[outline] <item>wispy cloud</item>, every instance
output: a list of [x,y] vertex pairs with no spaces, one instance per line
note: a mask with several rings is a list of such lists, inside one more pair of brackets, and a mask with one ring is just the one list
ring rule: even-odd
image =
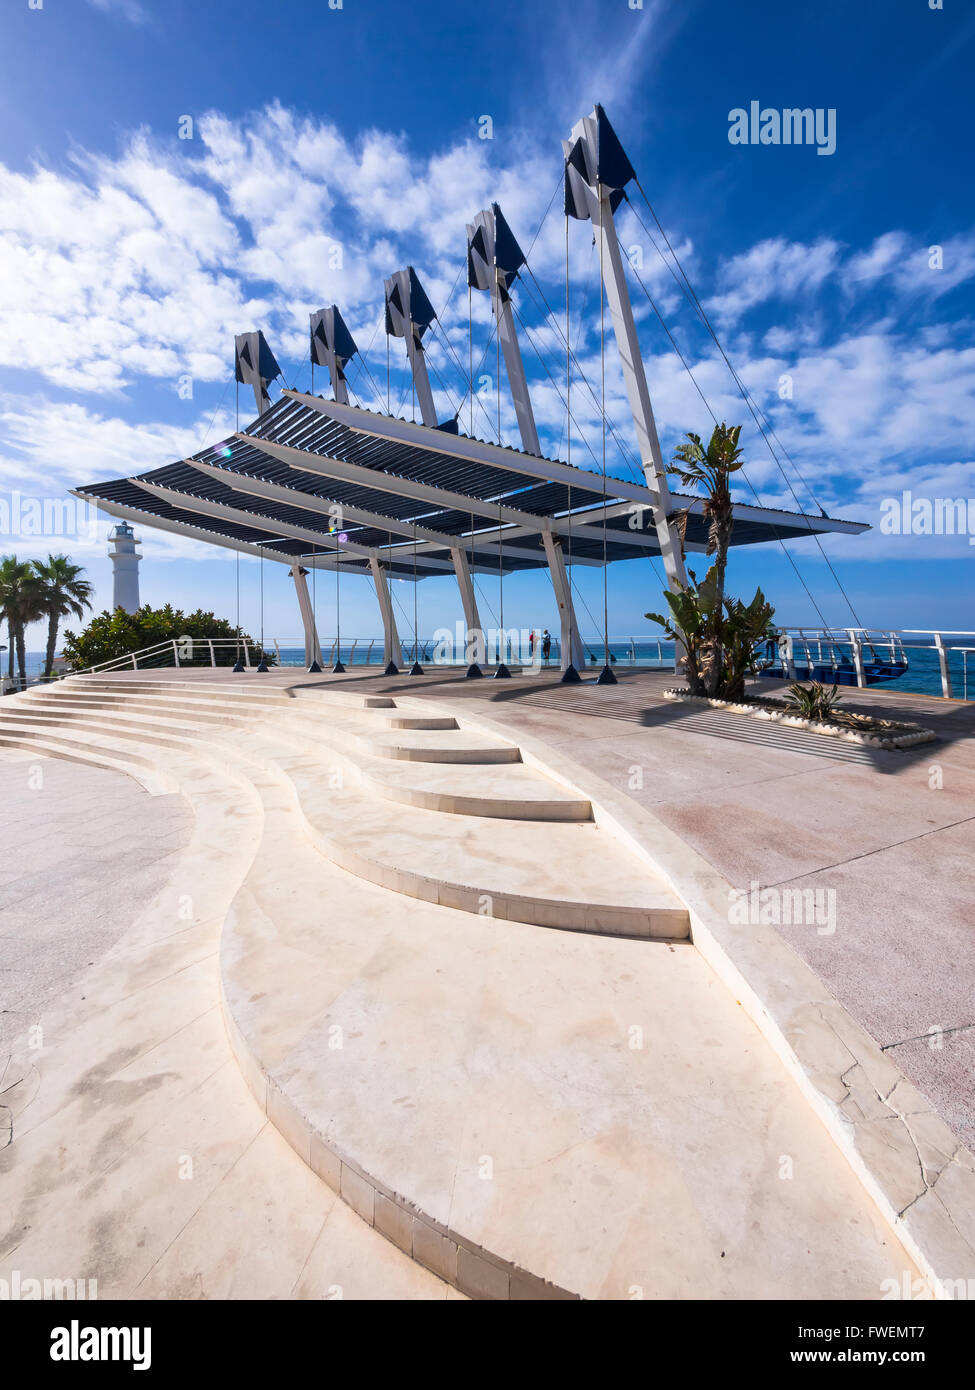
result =
[[[520,147],[515,158],[489,142],[461,139],[421,158],[401,134],[377,129],[354,135],[276,104],[242,119],[211,112],[175,151],[136,131],[116,156],[76,153],[67,171],[38,166],[25,174],[0,168],[0,363],[34,372],[54,389],[83,394],[99,408],[55,399],[5,407],[0,476],[33,478],[39,470],[59,485],[141,470],[199,449],[201,428],[124,424],[129,389],[153,385],[175,391],[182,375],[201,383],[229,380],[233,333],[262,326],[282,364],[306,359],[308,309],[336,300],[362,348],[377,344],[368,367],[355,361],[350,374],[358,398],[377,405],[375,377],[380,376],[382,277],[402,264],[416,264],[436,308],[442,309],[449,350],[438,330],[430,335],[429,357],[441,419],[453,413],[467,388],[467,297],[463,287],[463,226],[477,209],[497,197],[526,250],[544,215],[560,167],[557,152]],[[889,230],[860,248],[824,236],[809,243],[768,238],[710,272],[677,227],[671,236],[718,323],[740,373],[830,511],[869,508],[913,470],[965,469],[975,428],[975,349],[966,347],[972,326],[949,317],[918,323],[917,296],[946,312],[945,292],[975,274],[975,232],[946,240],[941,271],[929,268],[928,251],[904,230]],[[539,426],[548,449],[564,450],[563,225],[556,207],[531,251],[538,286],[525,275],[515,293]],[[622,243],[682,346],[696,380],[718,418],[749,421],[729,374],[631,213],[619,220]],[[573,460],[598,459],[602,414],[579,378],[600,381],[597,274],[589,228],[572,226],[573,344],[579,360],[573,391]],[[707,411],[635,282],[633,292],[664,449],[687,429],[707,429]],[[767,501],[796,506],[756,430],[748,426],[749,474]],[[632,456],[629,413],[609,335],[607,415]],[[409,399],[403,352],[393,357],[392,405]],[[487,342],[489,311],[486,296],[474,296],[475,335]],[[495,404],[475,415],[475,432],[493,433]],[[508,393],[502,392],[502,429],[517,438]],[[612,471],[627,473],[612,440]],[[492,375],[493,352],[479,369]]]
[[100,11],[120,18],[130,23],[140,25],[150,23],[152,16],[139,0],[88,0],[89,4]]

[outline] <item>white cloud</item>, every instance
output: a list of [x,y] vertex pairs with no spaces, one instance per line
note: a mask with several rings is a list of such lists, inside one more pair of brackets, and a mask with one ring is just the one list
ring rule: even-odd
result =
[[[308,309],[336,299],[363,349],[372,341],[371,382],[361,363],[351,368],[355,394],[372,407],[385,399],[380,281],[400,264],[415,264],[437,309],[459,285],[442,326],[454,353],[435,330],[427,338],[440,416],[451,414],[465,392],[467,309],[463,275],[463,225],[495,197],[526,251],[555,191],[555,207],[530,254],[551,314],[527,274],[515,290],[516,305],[557,384],[552,383],[523,334],[523,349],[544,441],[553,452],[564,446],[564,228],[557,199],[558,155],[526,135],[511,147],[464,136],[421,159],[401,133],[373,130],[350,139],[334,125],[274,106],[239,121],[213,112],[197,121],[196,139],[166,146],[137,131],[116,157],[75,152],[67,169],[0,170],[0,362],[32,370],[60,389],[111,399],[137,384],[172,383],[184,372],[205,383],[230,378],[232,334],[261,325],[283,366],[305,355]],[[957,347],[962,326],[907,318],[919,294],[934,300],[975,272],[975,234],[945,238],[943,271],[928,269],[927,252],[903,231],[889,231],[865,249],[849,251],[829,237],[807,244],[770,238],[718,266],[709,306],[724,325],[731,357],[830,511],[868,508],[900,478],[963,459],[975,425],[975,351]],[[0,481],[68,485],[142,470],[197,450],[202,428],[127,424],[120,400],[100,409],[40,399],[4,405]],[[630,209],[618,219],[622,244],[643,250],[641,276],[672,329],[716,415],[747,424],[750,476],[768,502],[796,505],[717,357]],[[633,296],[665,450],[687,429],[706,431],[710,417],[633,280]],[[571,224],[574,351],[592,382],[599,383],[597,266],[590,228]],[[573,459],[581,463],[601,455],[601,417],[575,370]],[[607,413],[633,453],[627,404],[609,332]],[[495,350],[480,359],[490,331],[488,297],[474,296],[475,368],[493,376]],[[411,406],[402,343],[392,345],[391,401]],[[671,237],[693,281],[708,281],[695,247],[677,231]],[[490,393],[475,414],[474,431],[491,438],[496,428],[496,398]],[[832,288],[842,309],[856,299],[860,321],[845,323],[823,306]],[[883,281],[886,319],[865,319],[868,295]],[[505,385],[501,424],[506,440],[517,440],[516,422]],[[764,326],[753,334],[736,328],[743,315],[763,305]],[[779,378],[793,377],[794,399],[778,399]],[[628,475],[610,437],[610,471]],[[182,554],[180,541],[165,539],[165,554]]]
[[719,272],[719,292],[710,299],[708,307],[724,321],[735,320],[748,310],[768,300],[791,300],[819,289],[825,281],[835,274],[840,262],[841,245],[833,239],[823,237],[810,245],[791,242],[779,237],[763,240],[747,252],[724,263]]
[[[56,515],[56,505],[69,501],[69,489],[97,479],[131,476],[197,452],[205,442],[220,439],[233,430],[232,416],[209,413],[184,426],[155,423],[133,425],[119,417],[97,412],[78,404],[66,404],[42,398],[23,399],[0,398],[0,495],[10,508],[14,493],[21,493],[21,514],[26,515],[26,498],[38,499],[43,510]],[[87,514],[81,530],[65,539],[56,532],[34,533],[29,521],[20,534],[0,536],[0,545],[26,557],[44,555],[67,540],[75,557],[90,559],[105,554],[105,538],[114,521],[104,518],[91,530]],[[212,547],[146,527],[144,552],[165,560],[213,558]]]
[[113,16],[117,16],[133,24],[140,25],[150,23],[151,15],[139,0],[87,0],[93,7],[102,12]]
[[844,270],[848,289],[858,289],[865,283],[872,283],[889,276],[898,291],[905,295],[924,295],[935,299],[975,276],[975,233],[963,233],[950,237],[942,244],[923,245],[902,231],[892,231],[879,236],[868,250],[852,257]]

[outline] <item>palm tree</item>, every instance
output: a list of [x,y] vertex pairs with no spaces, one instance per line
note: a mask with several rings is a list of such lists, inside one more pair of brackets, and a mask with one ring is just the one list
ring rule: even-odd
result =
[[[750,604],[726,596],[725,587],[728,551],[734,523],[730,478],[743,467],[742,450],[739,446],[741,427],[716,424],[706,447],[699,435],[690,432],[676,449],[668,473],[678,475],[685,486],[695,485],[703,490],[702,509],[709,525],[706,553],[715,560],[699,583],[693,571],[688,571],[693,582],[664,592],[671,615],[646,614],[684,647],[688,683],[691,694],[739,700],[744,694],[744,677],[752,666],[754,645],[766,632],[774,612],[759,588]],[[689,508],[678,513],[682,544],[686,531]]]
[[[729,427],[723,422],[715,427],[706,448],[697,434],[688,433],[685,441],[675,449],[673,462],[666,471],[679,476],[684,486],[699,485],[703,490],[703,513],[709,524],[706,553],[714,556],[717,604],[719,610],[723,602],[728,549],[733,527],[733,507],[730,489],[730,475],[743,467],[742,450],[739,446],[741,426]],[[682,529],[686,527],[687,511],[681,513]]]
[[14,600],[14,594],[18,583],[17,570],[19,563],[14,556],[4,556],[0,561],[0,618],[8,623],[8,678],[12,679],[14,674],[16,619],[16,610]]
[[44,677],[49,678],[52,672],[60,618],[71,615],[81,619],[85,608],[91,608],[92,583],[80,577],[84,572],[81,566],[73,564],[65,554],[49,555],[46,562],[33,561],[33,568],[40,586],[38,597],[40,615],[48,617],[48,632],[44,671]]
[[16,556],[7,556],[0,560],[0,614],[8,622],[9,638],[8,675],[13,678],[15,649],[21,682],[26,683],[25,627],[41,616],[40,599],[40,582],[33,566],[30,561],[19,561]]

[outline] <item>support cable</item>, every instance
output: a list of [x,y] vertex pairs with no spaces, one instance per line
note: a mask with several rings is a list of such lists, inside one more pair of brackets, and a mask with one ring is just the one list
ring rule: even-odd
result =
[[[725,363],[798,509],[802,513],[802,505],[769,438],[770,433],[791,464],[813,502],[825,516],[826,512],[795,462],[778,439],[764,411],[755,403],[720,342],[708,316],[690,282],[667,234],[641,184],[637,178],[636,184],[664,240],[683,281],[678,280],[671,266],[671,273],[707,331]],[[819,536],[807,520],[808,528],[840,592],[859,627],[865,630],[854,605],[826,553]],[[628,205],[664,263],[668,263],[628,197]],[[759,418],[759,413],[765,419],[765,426]]]

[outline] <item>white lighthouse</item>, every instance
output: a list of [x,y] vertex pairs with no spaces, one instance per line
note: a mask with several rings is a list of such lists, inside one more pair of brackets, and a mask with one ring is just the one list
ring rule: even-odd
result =
[[122,520],[108,536],[112,544],[109,553],[113,566],[113,609],[120,607],[133,614],[140,608],[138,569],[141,557],[136,548],[138,541],[131,526]]

